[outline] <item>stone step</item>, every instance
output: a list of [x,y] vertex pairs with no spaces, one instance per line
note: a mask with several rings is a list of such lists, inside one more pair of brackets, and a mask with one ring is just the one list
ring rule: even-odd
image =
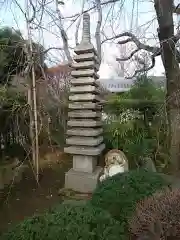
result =
[[103,130],[102,128],[92,129],[94,128],[75,128],[71,129],[68,129],[67,131],[67,135],[80,136],[85,136],[89,137],[87,136],[91,137],[100,136],[98,135],[102,134]]
[[93,120],[81,119],[83,120],[69,120],[67,123],[68,126],[71,127],[97,127],[102,126],[102,122],[101,121],[97,121]]
[[80,137],[70,137],[66,139],[66,144],[70,145],[81,146],[97,146],[103,142],[103,138],[102,136],[96,137],[98,138],[92,137],[84,137],[78,136]]
[[84,62],[80,62],[72,63],[72,68],[77,69],[96,69],[97,72],[99,68],[99,67],[96,63],[95,61],[82,61]]
[[68,112],[68,117],[73,118],[100,118],[102,117],[102,113],[100,111],[98,112],[93,111],[89,110],[76,110]]
[[101,100],[101,99],[98,95],[89,93],[85,93],[87,94],[78,94],[70,95],[69,98],[70,101],[78,102],[81,101],[88,101],[86,102],[91,101],[89,102],[93,101],[100,102]]
[[97,52],[94,47],[93,44],[89,43],[83,43],[79,44],[79,45],[75,47],[74,51],[76,54],[89,53],[93,53],[97,56],[98,55]]
[[99,87],[99,84],[94,78],[90,77],[82,77],[80,78],[72,78],[71,81],[71,85],[74,86],[89,85],[91,85]]
[[95,61],[97,65],[98,63],[99,65],[99,62],[97,56],[93,53],[86,53],[84,54],[75,55],[74,57],[74,61],[78,62],[91,61]]
[[85,102],[75,102],[73,103],[69,103],[68,107],[70,108],[68,109],[96,109],[100,110],[101,109],[101,105],[97,103]]
[[100,94],[100,92],[99,88],[98,88],[95,86],[90,85],[86,85],[84,86],[74,86],[70,87],[70,93],[95,93]]
[[98,79],[99,77],[99,76],[95,70],[93,69],[88,69],[84,70],[75,70],[71,72],[71,76],[74,77],[78,78],[79,77],[95,77],[93,78]]
[[65,147],[64,150],[65,153],[80,155],[95,156],[97,156],[101,154],[101,153],[105,148],[105,144],[102,144],[96,147],[87,147],[77,146],[73,146]]

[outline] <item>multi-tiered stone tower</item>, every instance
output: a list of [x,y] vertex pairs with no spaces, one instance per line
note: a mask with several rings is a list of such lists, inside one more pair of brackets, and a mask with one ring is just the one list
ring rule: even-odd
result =
[[90,32],[90,17],[88,13],[83,14],[83,30],[82,41],[75,49],[76,56],[74,58],[74,63],[72,64],[73,70],[71,74],[72,77],[69,100],[69,111],[68,115],[69,119],[67,123],[68,126],[66,143],[68,146],[64,150],[65,152],[73,155],[73,167],[70,171],[66,173],[65,180],[65,187],[70,188],[76,191],[85,192],[92,192],[96,186],[102,169],[97,166],[97,160],[105,146],[103,142],[103,138],[102,133],[103,133],[101,117],[102,117],[101,108],[99,104],[100,98],[97,81],[98,77],[99,63],[97,53],[94,47],[91,43]]

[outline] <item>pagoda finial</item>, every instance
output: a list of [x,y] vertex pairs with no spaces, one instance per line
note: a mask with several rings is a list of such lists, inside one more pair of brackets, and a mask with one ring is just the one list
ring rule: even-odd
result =
[[91,42],[90,29],[90,15],[88,13],[84,13],[83,16],[83,28],[82,39],[81,43],[89,43]]

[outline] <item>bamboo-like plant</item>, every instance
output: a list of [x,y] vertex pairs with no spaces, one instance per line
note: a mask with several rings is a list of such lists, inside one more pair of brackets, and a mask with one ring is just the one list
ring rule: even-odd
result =
[[[127,155],[133,167],[140,166],[143,158],[149,157],[155,161],[158,167],[162,168],[164,161],[167,163],[165,159],[164,148],[166,133],[166,126],[165,121],[166,119],[164,103],[165,99],[165,93],[163,89],[146,76],[140,76],[137,80],[132,88],[128,92],[111,96],[110,97],[107,104],[104,109],[107,116],[104,122],[104,133],[107,149],[116,148],[122,149]],[[159,151],[161,151],[161,157],[159,157]]]

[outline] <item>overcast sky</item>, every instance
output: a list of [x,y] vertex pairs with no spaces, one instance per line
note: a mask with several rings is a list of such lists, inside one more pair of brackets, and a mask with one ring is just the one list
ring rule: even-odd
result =
[[[155,13],[153,4],[149,1],[131,0],[121,0],[113,8],[109,6],[103,9],[103,22],[102,26],[103,34],[110,36],[126,31],[130,31],[137,35],[141,40],[152,45],[158,44],[157,41],[157,32],[156,34],[157,25]],[[41,23],[41,27],[37,30],[32,30],[33,39],[42,44],[47,48],[50,47],[61,47],[62,44],[58,28],[54,23],[59,24],[55,14],[55,4],[49,0],[52,4],[47,5],[45,13],[43,15],[43,19]],[[27,35],[25,18],[19,6],[26,12],[26,0],[12,0],[7,3],[1,5],[0,15],[1,17],[1,26],[10,26],[20,30],[25,38]],[[115,61],[115,59],[123,49],[125,55],[129,54],[132,49],[132,46],[126,46],[119,49],[115,43],[110,42],[103,45],[103,59],[100,70],[100,76],[103,78],[107,78],[111,76],[116,76],[115,67],[117,70],[118,65]],[[65,5],[60,7],[61,10],[64,17],[72,15],[76,13],[81,12],[82,0],[65,0]],[[63,22],[68,34],[70,47],[74,46],[74,38],[77,21],[72,26],[72,22],[66,20]],[[52,50],[51,53],[51,61],[50,65],[54,65],[62,62],[63,57],[62,55],[62,51]],[[160,57],[156,61],[156,65],[154,69],[150,71],[149,75],[162,75],[164,71]],[[95,45],[94,36],[97,17],[96,13],[91,13],[91,27],[92,41]],[[124,65],[128,73],[132,71],[131,63],[129,62]],[[84,6],[86,8],[91,5],[89,2]],[[81,35],[81,30],[78,34]],[[123,1],[125,4],[121,5]]]

